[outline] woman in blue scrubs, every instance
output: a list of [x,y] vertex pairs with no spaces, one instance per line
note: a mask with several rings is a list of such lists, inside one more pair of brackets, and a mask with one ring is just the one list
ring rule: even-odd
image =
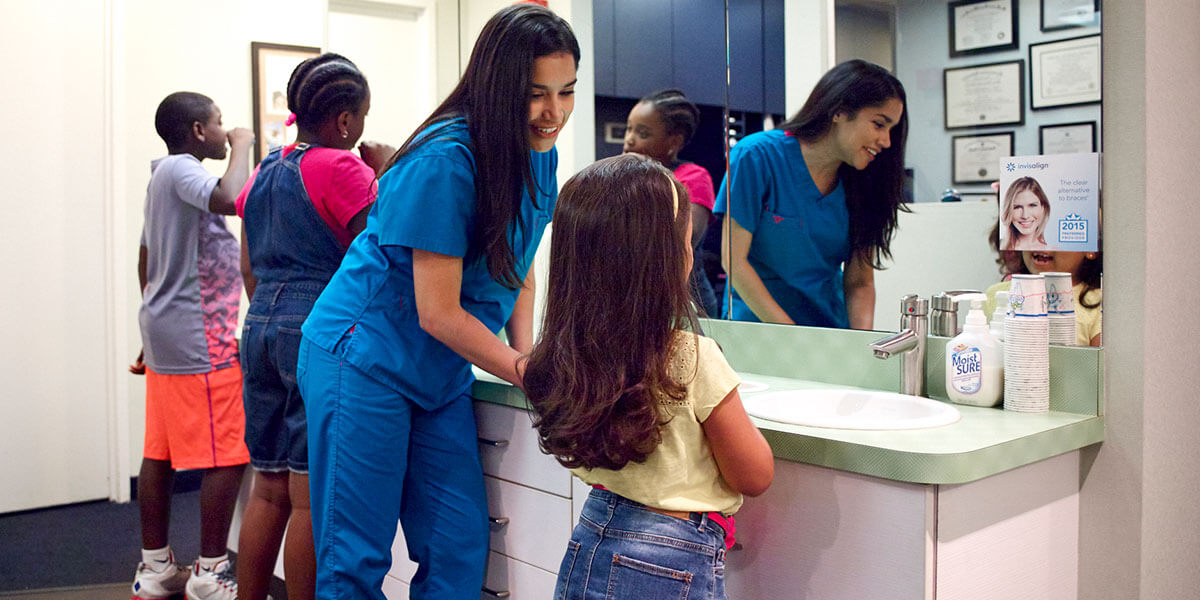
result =
[[722,313],[738,320],[844,328],[872,329],[875,300],[874,272],[890,254],[889,246],[902,200],[904,153],[907,125],[904,86],[884,68],[857,59],[836,66],[822,77],[799,112],[776,129],[749,135],[730,150],[730,168],[718,194],[714,213],[726,213],[723,246],[723,265],[731,277],[734,297],[723,299]]
[[[485,24],[458,86],[398,151],[380,180],[378,196],[366,224],[304,325],[297,373],[308,419],[311,502],[318,568],[317,598],[384,598],[380,588],[390,565],[397,518],[402,526],[410,557],[420,565],[409,590],[412,598],[479,598],[488,544],[487,507],[471,403],[472,363],[519,386],[518,357],[532,346],[533,256],[554,208],[557,191],[555,141],[572,110],[580,48],[568,24],[545,8],[528,3],[502,9]],[[511,347],[495,336],[504,325]]]

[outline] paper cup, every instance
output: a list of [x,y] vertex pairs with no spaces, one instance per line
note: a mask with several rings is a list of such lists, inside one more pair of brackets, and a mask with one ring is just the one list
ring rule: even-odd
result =
[[1074,310],[1071,273],[1048,272],[1042,274],[1045,281],[1048,314],[1052,315],[1070,312]]
[[1041,317],[1046,315],[1046,288],[1044,276],[1040,275],[1017,274],[1012,276],[1009,293],[1009,315],[1016,317]]

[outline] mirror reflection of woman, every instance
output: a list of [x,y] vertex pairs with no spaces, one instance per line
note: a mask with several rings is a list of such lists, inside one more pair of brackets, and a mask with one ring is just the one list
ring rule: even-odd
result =
[[[636,152],[652,158],[667,167],[688,190],[692,233],[690,241],[693,251],[697,249],[711,220],[715,199],[714,186],[711,176],[706,169],[694,163],[679,160],[677,154],[689,141],[697,129],[699,121],[699,110],[679,89],[668,89],[651,94],[641,99],[628,114],[623,153]],[[704,273],[702,262],[698,260],[693,263],[690,283],[694,300],[704,309],[705,314],[716,315],[718,306],[711,284]]]
[[1038,181],[1031,177],[1022,177],[1010,184],[1006,192],[1001,210],[1001,247],[1005,250],[1037,250],[1049,248],[1044,239],[1044,232],[1051,212],[1048,198]]
[[[718,194],[715,212],[728,214],[722,247],[723,265],[733,281],[732,319],[841,328],[872,329],[875,300],[874,272],[890,254],[890,245],[902,199],[904,149],[907,131],[906,95],[902,84],[883,67],[859,60],[840,63],[822,77],[799,112],[776,129],[746,136],[730,152],[730,170]],[[721,305],[728,315],[729,297]]]

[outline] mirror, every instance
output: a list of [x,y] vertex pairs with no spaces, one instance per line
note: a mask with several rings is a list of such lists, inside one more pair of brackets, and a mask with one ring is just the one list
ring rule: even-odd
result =
[[[954,147],[970,143],[973,136],[1011,140],[1011,155],[1037,155],[1046,136],[1079,124],[1078,131],[1089,132],[1099,152],[1101,105],[1096,103],[1033,109],[1030,100],[1030,45],[1100,34],[1099,15],[1091,0],[1013,0],[1006,2],[929,2],[925,0],[788,0],[763,0],[760,5],[767,16],[778,4],[777,33],[747,31],[734,25],[737,12],[752,3],[730,1],[731,91],[730,119],[737,143],[751,133],[767,128],[796,113],[821,75],[833,65],[856,57],[890,68],[905,88],[908,101],[905,192],[911,196],[910,213],[901,212],[891,246],[892,260],[884,261],[884,270],[874,271],[875,301],[872,330],[895,331],[899,323],[899,298],[911,292],[927,297],[946,290],[970,288],[983,290],[1002,280],[998,255],[987,238],[997,219],[998,201],[988,182],[998,178],[997,172],[955,175]],[[1021,61],[1019,104],[1022,114],[1020,122],[983,127],[945,128],[943,80],[945,69]],[[949,23],[953,4],[999,4],[1016,10],[1016,48],[983,49],[961,56],[951,56]],[[738,55],[739,35],[764,49],[763,66],[778,61],[786,65],[783,107],[771,102],[769,93],[759,94],[760,105],[738,105],[741,87],[767,91],[762,67]],[[996,20],[972,23],[974,28],[1000,27]],[[1036,257],[1016,258],[1011,267],[1021,273],[1022,263]],[[1031,266],[1038,271],[1055,270],[1043,260]],[[957,196],[962,201],[942,202],[944,196]]]

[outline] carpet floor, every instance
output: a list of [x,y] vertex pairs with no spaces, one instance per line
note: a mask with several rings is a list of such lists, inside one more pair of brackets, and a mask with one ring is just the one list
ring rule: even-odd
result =
[[[74,588],[107,584],[122,584],[122,598],[129,598],[129,588],[140,557],[140,527],[137,501],[126,504],[97,501],[0,515],[0,598],[93,598],[107,600],[110,596],[100,588],[81,590],[85,595],[66,595]],[[198,555],[200,525],[199,490],[174,493],[172,502],[170,538],[177,561],[188,564]],[[11,596],[10,593],[30,593],[44,590],[53,594]]]

